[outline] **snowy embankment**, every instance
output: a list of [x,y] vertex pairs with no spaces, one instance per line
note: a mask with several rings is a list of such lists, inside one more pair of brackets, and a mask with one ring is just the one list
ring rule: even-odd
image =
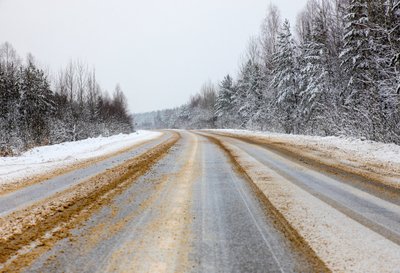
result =
[[109,137],[105,137],[91,138],[74,142],[67,142],[59,144],[39,147],[34,148],[24,153],[20,156],[14,157],[0,157],[0,185],[16,182],[32,177],[44,174],[62,168],[89,161],[98,159],[105,156],[113,154],[138,144],[142,142],[156,138],[162,134],[161,132],[141,131],[130,134],[121,134]]
[[327,165],[344,169],[381,181],[392,186],[400,188],[400,146],[395,144],[390,144],[364,140],[348,137],[336,137],[332,136],[328,137],[297,135],[292,135],[266,132],[242,130],[230,130],[211,130],[215,132],[230,134],[237,136],[248,137],[260,141],[265,141],[272,144],[277,144],[284,148],[300,154],[317,160]]

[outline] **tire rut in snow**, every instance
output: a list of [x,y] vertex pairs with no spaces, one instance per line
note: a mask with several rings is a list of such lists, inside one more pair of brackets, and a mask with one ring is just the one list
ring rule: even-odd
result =
[[[174,133],[171,138],[148,151],[118,166],[93,177],[84,182],[54,196],[35,204],[28,208],[11,214],[0,220],[0,271],[3,272],[17,271],[29,264],[39,255],[50,248],[55,242],[68,236],[69,230],[89,217],[92,213],[110,202],[112,198],[122,191],[139,177],[148,171],[155,163],[159,161],[180,138],[179,134]],[[23,253],[9,263],[6,262],[25,247],[33,243],[38,246],[26,253]],[[58,227],[62,227],[52,232],[52,236],[48,236],[49,232]]]
[[221,148],[228,157],[237,172],[244,177],[257,197],[268,216],[272,219],[276,229],[280,231],[288,241],[293,249],[303,258],[313,267],[315,272],[331,272],[324,262],[318,257],[314,251],[297,231],[297,230],[293,228],[283,215],[278,211],[258,187],[250,177],[244,168],[240,165],[235,157],[227,147],[215,136],[207,134],[199,133],[201,135],[207,138]]
[[383,199],[394,203],[400,206],[400,188],[399,184],[393,184],[387,181],[387,177],[383,174],[376,173],[372,170],[364,168],[354,167],[333,161],[326,160],[310,154],[301,150],[305,148],[301,146],[296,146],[292,144],[278,141],[249,136],[243,136],[227,133],[212,133],[218,136],[226,137],[239,140],[247,143],[256,145],[267,149],[290,160],[299,164],[318,171],[333,177],[338,178],[355,187]]

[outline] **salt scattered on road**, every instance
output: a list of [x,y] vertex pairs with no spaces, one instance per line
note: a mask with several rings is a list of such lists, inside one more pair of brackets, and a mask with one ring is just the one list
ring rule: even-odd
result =
[[142,131],[138,131],[131,134],[121,134],[109,137],[103,137],[91,138],[74,142],[67,142],[59,144],[39,147],[34,148],[24,153],[20,156],[12,157],[0,157],[0,184],[6,184],[18,180],[22,180],[29,177],[45,173],[59,168],[93,159],[110,154],[114,153],[144,141],[150,140],[156,138],[162,134],[160,132]]

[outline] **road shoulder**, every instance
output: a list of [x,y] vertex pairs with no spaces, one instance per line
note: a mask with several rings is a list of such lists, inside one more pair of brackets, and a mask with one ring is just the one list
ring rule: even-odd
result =
[[0,261],[1,265],[0,272],[15,271],[31,262],[39,255],[47,250],[59,240],[69,235],[69,230],[86,219],[95,211],[109,203],[113,197],[120,193],[140,176],[150,169],[154,164],[159,161],[179,139],[178,134],[173,134],[172,137],[145,153],[126,162],[114,168],[108,170],[85,181],[67,190],[50,197],[20,211],[15,212],[0,219]]
[[227,150],[249,178],[276,210],[288,223],[313,250],[318,257],[324,262],[330,270],[337,272],[390,272],[400,264],[394,265],[393,262],[400,261],[399,246],[344,215],[266,167],[232,144],[225,142],[220,138],[221,145]]
[[126,147],[115,150],[111,152],[103,153],[102,155],[91,157],[85,159],[73,161],[65,161],[61,160],[57,162],[55,162],[54,166],[50,166],[43,170],[37,169],[33,175],[15,179],[9,179],[0,183],[0,196],[11,193],[26,187],[43,182],[50,179],[81,169],[86,168],[90,166],[103,161],[110,158],[118,156],[131,150],[136,149],[145,144],[163,137],[166,133],[159,133],[161,134],[145,139],[136,141],[132,144],[126,146]]

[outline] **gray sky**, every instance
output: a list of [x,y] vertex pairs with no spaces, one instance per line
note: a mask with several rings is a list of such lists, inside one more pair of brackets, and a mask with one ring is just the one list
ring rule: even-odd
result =
[[8,40],[23,57],[30,51],[40,63],[48,65],[51,71],[57,71],[71,60],[79,59],[96,68],[97,77],[102,87],[111,92],[119,82],[128,99],[131,112],[140,112],[174,107],[186,102],[190,95],[198,91],[206,80],[219,81],[229,72],[235,76],[240,58],[247,45],[250,36],[258,34],[261,22],[271,1],[280,8],[282,16],[287,18],[294,24],[297,13],[304,7],[306,0],[144,0],[0,0],[0,44]]

